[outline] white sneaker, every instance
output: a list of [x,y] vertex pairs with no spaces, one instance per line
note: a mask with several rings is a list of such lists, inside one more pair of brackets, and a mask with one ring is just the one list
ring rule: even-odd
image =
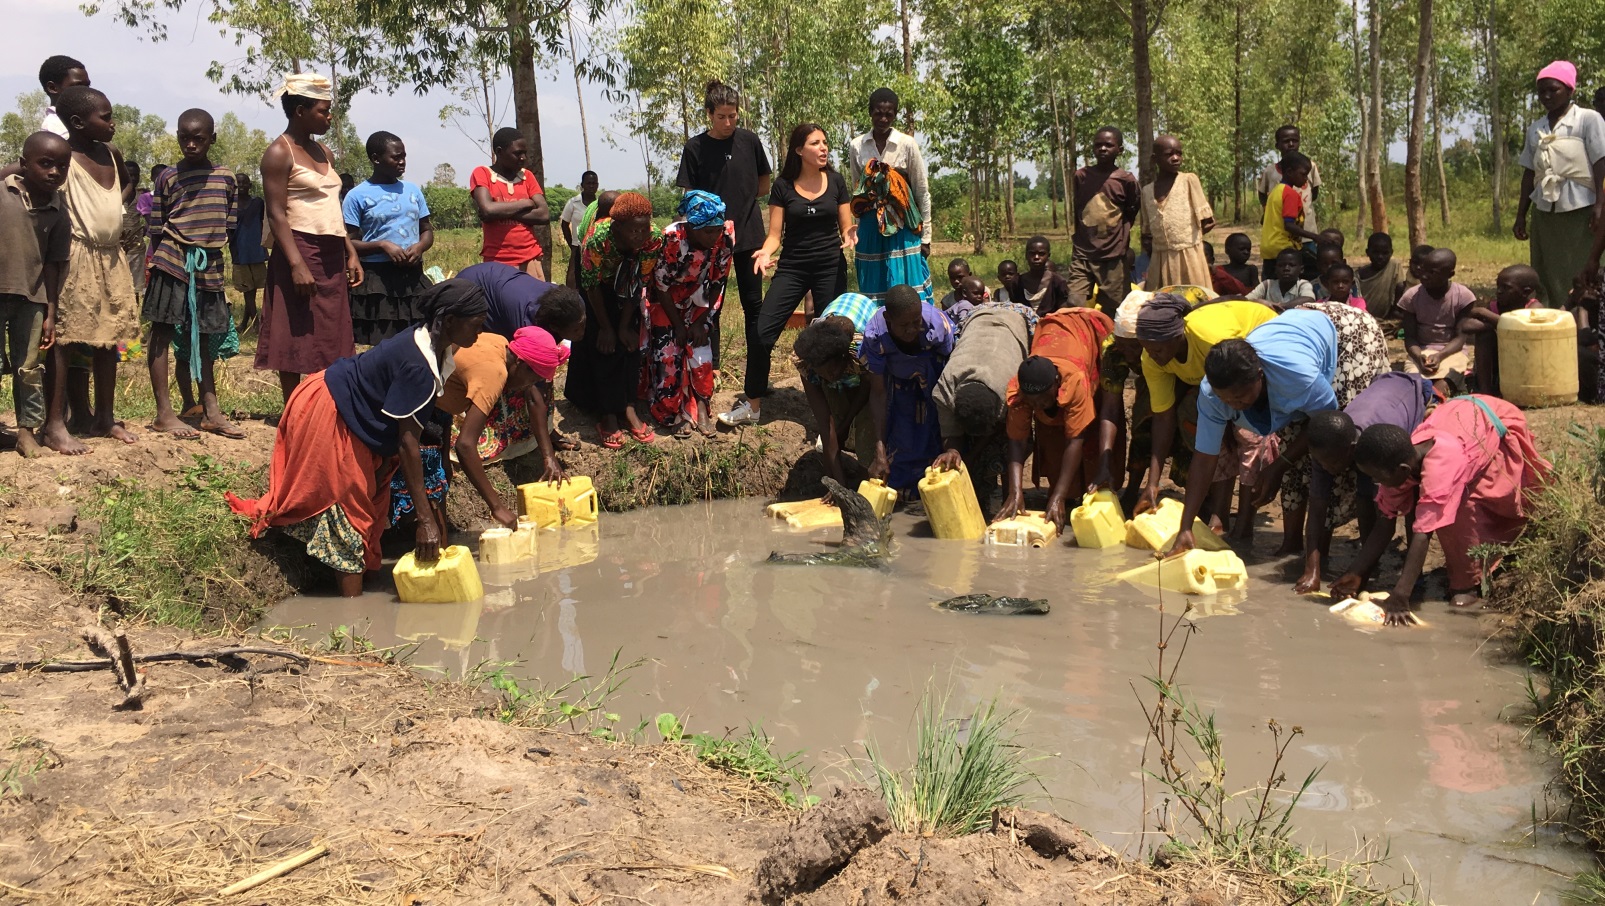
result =
[[732,410],[717,416],[718,421],[728,427],[738,427],[759,424],[759,413],[752,407],[748,401],[742,400]]
[[823,444],[822,435],[820,436],[816,436],[816,441],[814,447],[816,453],[821,454],[823,453]]

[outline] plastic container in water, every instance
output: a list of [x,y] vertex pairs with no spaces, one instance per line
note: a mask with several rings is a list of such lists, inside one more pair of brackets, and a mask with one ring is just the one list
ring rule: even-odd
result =
[[1211,595],[1221,591],[1241,588],[1245,584],[1246,571],[1240,559],[1231,551],[1208,551],[1195,549],[1179,556],[1154,561],[1120,574],[1119,579],[1135,584],[1152,586],[1168,591],[1191,595]]
[[[1157,509],[1136,516],[1126,523],[1125,542],[1128,546],[1151,551],[1167,551],[1173,543],[1180,530],[1180,522],[1184,509],[1183,502],[1171,498],[1167,498],[1161,501]],[[1210,551],[1225,551],[1230,549],[1226,541],[1208,529],[1201,519],[1194,518],[1193,535],[1197,548]]]
[[598,519],[599,504],[591,479],[587,476],[577,476],[561,482],[537,482],[517,486],[522,514],[532,520],[538,528],[545,529],[595,524]]
[[412,551],[401,557],[394,569],[394,578],[400,600],[405,603],[450,603],[476,601],[483,596],[483,587],[471,552],[464,546],[454,545],[440,549],[440,559],[432,563],[418,563]]
[[1085,496],[1082,505],[1071,511],[1070,522],[1078,547],[1100,549],[1123,543],[1126,534],[1124,514],[1120,504],[1113,492],[1108,490],[1099,490]]
[[1501,314],[1497,326],[1500,390],[1504,399],[1522,408],[1545,407],[1571,404],[1576,401],[1579,387],[1576,322],[1570,312],[1553,309],[1525,309]]
[[[810,530],[834,527],[839,529],[843,524],[839,508],[825,503],[820,497],[806,500],[783,502],[768,505],[765,509],[766,515],[785,521],[790,528],[801,530]],[[897,492],[878,480],[862,481],[857,492],[865,497],[878,517],[884,519],[890,516],[897,499]]]
[[1058,530],[1054,523],[1046,519],[1043,511],[1026,511],[1012,519],[997,521],[986,528],[985,543],[998,546],[1041,548],[1047,546],[1058,538]]
[[526,516],[519,516],[517,526],[513,533],[515,549],[521,551],[520,557],[533,557],[537,554],[539,547],[538,539],[540,531],[538,524],[532,519]]
[[599,528],[595,523],[588,525],[579,525],[567,531],[550,535],[543,539],[537,555],[537,568],[540,573],[581,566],[593,562],[598,558],[600,550]]
[[877,479],[867,479],[861,483],[857,490],[860,495],[864,496],[880,519],[886,519],[891,515],[898,498],[897,492],[885,485],[884,481]]
[[945,471],[934,467],[928,467],[924,477],[918,482],[918,488],[934,534],[937,538],[947,540],[979,540],[985,535],[986,527],[967,468],[961,463],[958,469]]
[[479,541],[479,562],[489,565],[497,565],[513,563],[520,559],[521,553],[515,545],[513,531],[499,526],[484,530],[481,534]]

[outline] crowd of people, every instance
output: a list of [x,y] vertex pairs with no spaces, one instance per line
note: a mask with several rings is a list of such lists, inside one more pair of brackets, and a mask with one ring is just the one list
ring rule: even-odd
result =
[[[1175,135],[1153,141],[1147,185],[1121,165],[1126,142],[1119,128],[1100,128],[1074,181],[1070,261],[1057,264],[1049,239],[1035,235],[987,281],[960,258],[945,270],[951,291],[937,299],[929,264],[932,215],[929,174],[918,140],[895,127],[901,102],[885,87],[868,96],[869,131],[852,139],[839,173],[823,125],[796,125],[775,174],[760,137],[740,126],[740,95],[717,81],[706,90],[707,129],[686,142],[676,182],[683,191],[674,222],[655,229],[650,200],[636,191],[604,191],[591,171],[556,219],[571,255],[561,283],[548,281],[541,235],[553,218],[518,129],[496,131],[489,165],[474,169],[468,186],[482,225],[481,261],[448,279],[431,279],[423,264],[435,238],[425,194],[406,179],[406,143],[390,131],[368,137],[369,179],[344,183],[319,135],[330,129],[333,85],[319,74],[290,74],[277,92],[287,124],[261,158],[259,199],[249,178],[213,163],[214,118],[198,108],[177,117],[178,163],[150,168],[151,191],[138,192],[142,169],[113,148],[113,108],[80,61],[56,55],[39,72],[51,104],[0,193],[0,322],[16,395],[18,452],[86,454],[80,435],[137,439],[114,414],[117,363],[144,355],[156,402],[156,432],[244,437],[217,400],[216,362],[239,352],[238,326],[225,295],[225,252],[249,323],[258,326],[255,368],[276,372],[283,395],[266,495],[229,501],[259,532],[281,526],[338,574],[348,595],[377,564],[384,529],[412,524],[420,558],[435,558],[446,529],[442,506],[453,460],[504,526],[517,518],[486,477],[485,463],[539,452],[545,481],[567,477],[559,453],[578,444],[554,430],[555,375],[566,362],[565,399],[595,419],[604,448],[760,424],[771,387],[773,350],[800,304],[810,314],[791,355],[811,410],[826,474],[846,480],[845,452],[910,501],[928,467],[968,469],[996,519],[1020,513],[1029,490],[1046,486],[1045,518],[1059,524],[1089,488],[1120,489],[1130,512],[1156,506],[1165,475],[1186,494],[1176,553],[1191,548],[1194,516],[1237,538],[1250,538],[1257,510],[1280,498],[1284,554],[1305,556],[1298,592],[1321,589],[1333,528],[1357,518],[1364,543],[1331,590],[1353,595],[1370,581],[1400,515],[1412,515],[1414,533],[1388,605],[1391,621],[1408,606],[1434,533],[1442,540],[1454,604],[1474,602],[1484,565],[1469,550],[1511,541],[1522,526],[1529,492],[1548,475],[1520,411],[1498,397],[1494,328],[1501,310],[1574,306],[1589,348],[1599,311],[1587,301],[1605,239],[1605,118],[1574,103],[1576,68],[1558,61],[1540,71],[1535,87],[1546,114],[1529,129],[1515,236],[1532,241],[1531,264],[1506,267],[1490,300],[1457,283],[1452,249],[1416,247],[1401,265],[1385,232],[1367,237],[1363,267],[1348,264],[1342,232],[1315,223],[1321,176],[1292,125],[1276,132],[1277,157],[1256,183],[1264,211],[1259,238],[1232,232],[1220,265],[1208,240],[1215,214]],[[744,394],[730,411],[713,414],[725,286],[734,276],[745,331]],[[1393,371],[1386,338],[1396,330],[1405,342],[1402,370]],[[169,349],[177,363],[178,407],[171,401]]]

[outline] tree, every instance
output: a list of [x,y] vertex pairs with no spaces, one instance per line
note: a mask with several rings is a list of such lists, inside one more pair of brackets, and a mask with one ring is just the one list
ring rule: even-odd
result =
[[154,164],[175,164],[181,156],[175,135],[169,132],[166,120],[154,114],[143,114],[138,108],[123,104],[113,104],[113,115],[117,128],[111,143],[122,152],[125,160],[136,160],[146,171]]
[[431,187],[455,187],[457,183],[457,175],[454,167],[448,163],[441,163],[436,166],[433,175],[428,184]]
[[258,181],[261,159],[271,139],[261,130],[248,127],[238,116],[231,112],[225,114],[216,124],[217,142],[211,154],[214,162],[228,167],[238,174],[247,175]]
[[1371,228],[1373,232],[1388,232],[1387,208],[1382,184],[1383,138],[1382,109],[1381,25],[1378,4],[1383,0],[1368,0],[1367,14],[1368,22],[1368,52],[1370,95],[1369,137],[1366,142],[1369,155],[1366,167],[1369,183],[1366,192],[1371,215]]
[[42,89],[18,94],[15,100],[17,110],[0,117],[0,164],[8,164],[19,159],[25,141],[38,127],[43,118],[48,99]]
[[1424,137],[1433,37],[1432,26],[1433,0],[1419,0],[1419,38],[1414,73],[1415,88],[1407,144],[1405,171],[1405,202],[1411,248],[1426,243],[1425,204],[1422,182],[1422,148]]
[[618,103],[633,95],[641,100],[630,128],[660,154],[677,157],[684,143],[702,126],[702,95],[708,80],[727,78],[732,62],[723,36],[730,32],[726,9],[715,0],[635,0],[630,21],[618,38],[618,54],[625,70],[622,85],[607,94]]

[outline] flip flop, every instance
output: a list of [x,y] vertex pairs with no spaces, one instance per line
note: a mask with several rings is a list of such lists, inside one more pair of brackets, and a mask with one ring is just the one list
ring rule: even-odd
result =
[[656,440],[656,434],[649,426],[644,426],[638,431],[632,428],[629,433],[635,440],[641,443],[651,443]]
[[693,436],[694,428],[690,422],[681,422],[675,428],[671,436],[676,439],[688,439]]
[[185,410],[180,417],[185,419],[194,418],[204,418],[204,409],[202,405],[197,404]]
[[617,430],[603,437],[601,443],[605,448],[613,450],[619,450],[623,448],[624,444],[624,432]]
[[198,427],[201,431],[212,433],[225,438],[232,439],[243,439],[247,436],[245,432],[237,426],[234,426],[232,431],[223,429],[222,427],[213,423],[203,418]]

